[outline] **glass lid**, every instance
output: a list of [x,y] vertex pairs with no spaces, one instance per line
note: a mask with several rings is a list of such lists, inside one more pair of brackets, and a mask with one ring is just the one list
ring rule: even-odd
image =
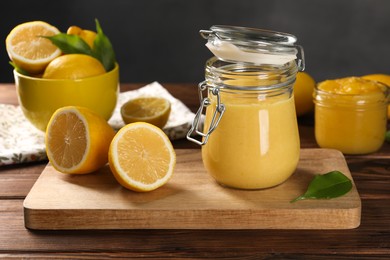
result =
[[[297,39],[294,35],[286,33],[260,29],[235,26],[215,25],[208,30],[201,30],[200,33],[202,37],[208,40],[206,45],[214,55],[223,60],[228,61],[234,61],[247,62],[261,64],[271,64],[282,65],[293,60],[297,60],[299,69],[303,71],[304,67],[303,48],[300,46],[295,44]],[[300,58],[296,57],[300,54]]]

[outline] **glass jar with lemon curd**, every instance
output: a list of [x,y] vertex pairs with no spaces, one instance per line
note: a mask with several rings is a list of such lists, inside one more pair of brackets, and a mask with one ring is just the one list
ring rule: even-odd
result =
[[[199,84],[200,106],[190,130],[187,135],[187,139],[202,145],[202,158],[205,168],[218,183],[228,187],[243,189],[261,189],[275,186],[287,180],[294,172],[299,161],[300,145],[293,95],[293,84],[298,70],[304,67],[303,59],[297,58],[298,54],[303,54],[302,47],[295,45],[296,40],[295,36],[289,34],[250,28],[223,26],[214,26],[206,31],[201,31],[201,35],[208,40],[206,45],[215,56],[206,62],[205,81]],[[201,125],[203,110],[206,110],[203,129]],[[194,134],[200,135],[202,140],[197,139]]]
[[380,149],[384,142],[387,124],[387,108],[389,93],[388,87],[378,82],[367,80],[357,77],[348,77],[334,80],[328,80],[321,82],[316,86],[314,95],[315,109],[315,137],[319,146],[325,148],[331,148],[339,150],[345,154],[365,154],[374,152]]

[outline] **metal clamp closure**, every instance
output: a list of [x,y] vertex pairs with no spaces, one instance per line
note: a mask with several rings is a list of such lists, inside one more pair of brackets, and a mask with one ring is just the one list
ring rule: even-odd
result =
[[[187,139],[199,145],[204,145],[206,144],[211,133],[215,130],[219,123],[225,111],[225,106],[221,101],[219,92],[219,88],[212,88],[211,93],[217,97],[217,101],[216,108],[212,117],[212,119],[208,130],[206,129],[205,133],[202,131],[201,126],[202,121],[201,118],[204,109],[212,103],[209,97],[203,98],[203,91],[207,89],[207,85],[205,81],[199,83],[198,88],[200,102],[200,106],[196,114],[191,127],[186,136]],[[200,141],[192,137],[192,134],[194,133],[202,137],[202,140]]]
[[216,34],[211,30],[200,30],[199,32],[202,37],[203,38],[207,40],[208,40],[210,35],[212,34],[216,36]]

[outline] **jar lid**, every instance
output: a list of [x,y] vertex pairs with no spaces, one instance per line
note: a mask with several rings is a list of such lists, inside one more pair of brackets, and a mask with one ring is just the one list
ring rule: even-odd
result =
[[215,25],[208,30],[201,30],[200,33],[202,37],[208,40],[206,45],[213,54],[219,58],[226,61],[236,61],[260,64],[269,64],[282,65],[293,60],[297,60],[299,69],[303,71],[304,67],[303,47],[295,44],[297,39],[294,35],[286,33],[260,29],[235,26]]

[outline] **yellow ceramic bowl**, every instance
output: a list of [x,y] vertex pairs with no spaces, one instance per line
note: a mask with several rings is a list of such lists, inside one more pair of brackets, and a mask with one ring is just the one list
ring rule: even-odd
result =
[[74,105],[86,107],[91,109],[102,116],[107,120],[111,117],[116,105],[119,88],[119,68],[117,64],[114,69],[109,72],[98,76],[75,80],[64,79],[64,80],[38,78],[26,76],[14,71],[15,83],[17,88],[17,92],[20,105],[26,118],[38,129],[45,131],[49,120],[54,112],[59,108],[65,106]]

